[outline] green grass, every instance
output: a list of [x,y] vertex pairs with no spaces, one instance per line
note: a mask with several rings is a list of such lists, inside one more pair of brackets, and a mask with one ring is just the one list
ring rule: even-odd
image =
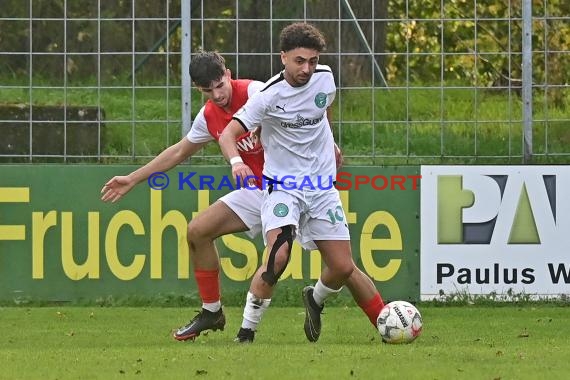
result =
[[[522,139],[522,102],[517,94],[495,89],[441,88],[435,87],[379,88],[374,90],[344,89],[337,97],[333,110],[334,132],[349,165],[377,165],[443,163],[457,164],[466,163],[522,163],[523,148]],[[152,88],[140,86],[134,92],[130,89],[105,88],[99,91],[78,88],[68,89],[66,95],[62,89],[35,87],[32,92],[33,104],[52,105],[101,105],[105,113],[105,130],[103,155],[112,157],[104,162],[118,162],[121,158],[137,163],[137,158],[145,161],[181,138],[181,97],[179,89]],[[557,107],[545,100],[546,95],[537,90],[535,94],[533,142],[536,163],[570,163],[570,109]],[[0,92],[0,103],[28,103],[30,99],[29,89],[3,88]],[[193,161],[211,164],[223,163],[217,145],[211,144]],[[196,92],[192,94],[192,113],[197,113],[202,104],[202,97]],[[570,89],[563,96],[570,104]],[[5,83],[15,84],[14,78]],[[43,82],[34,80],[34,86]]]
[[566,379],[570,366],[567,357],[570,347],[568,320],[570,309],[561,306],[543,305],[485,307],[481,306],[441,307],[426,304],[420,307],[424,321],[424,332],[413,344],[397,346],[381,344],[375,331],[357,307],[328,307],[323,316],[323,333],[318,343],[306,342],[302,328],[304,316],[301,307],[271,307],[267,312],[252,345],[238,345],[232,341],[241,321],[241,308],[233,307],[225,308],[228,321],[225,331],[200,336],[195,342],[176,342],[171,337],[171,330],[186,322],[194,313],[193,308],[51,307],[26,308],[22,307],[0,308],[0,326],[3,332],[0,338],[0,379],[128,379],[176,379],[180,378],[229,379],[374,379],[378,378],[395,379]]

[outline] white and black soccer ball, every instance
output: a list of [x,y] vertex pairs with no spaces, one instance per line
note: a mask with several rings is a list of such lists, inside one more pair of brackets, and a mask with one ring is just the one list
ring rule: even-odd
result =
[[421,333],[423,324],[421,315],[418,309],[410,303],[405,301],[394,301],[385,305],[378,316],[377,323],[378,330],[384,342],[392,344],[409,343],[415,340]]

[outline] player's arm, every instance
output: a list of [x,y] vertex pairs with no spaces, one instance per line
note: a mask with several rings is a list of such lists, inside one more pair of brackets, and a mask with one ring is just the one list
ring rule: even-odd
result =
[[260,125],[255,128],[255,129],[251,131],[251,136],[253,137],[255,145],[256,148],[260,146],[261,144],[261,130],[262,126]]
[[232,167],[232,174],[236,180],[236,183],[242,183],[246,178],[250,184],[254,184],[254,175],[251,169],[245,164],[241,158],[238,150],[236,141],[240,135],[244,134],[244,127],[240,122],[233,118],[228,125],[224,129],[218,141],[224,156]]
[[151,161],[145,165],[125,176],[116,176],[109,180],[103,187],[101,191],[101,199],[104,201],[116,202],[136,185],[144,180],[148,179],[153,173],[160,172],[165,172],[171,169],[193,155],[206,144],[206,142],[200,143],[191,142],[187,137],[183,137],[179,142],[171,146],[162,152]]
[[[343,157],[341,149],[339,147],[335,141],[334,147],[335,151],[336,166],[338,170],[339,169],[341,168],[343,163]],[[328,107],[326,111],[327,117],[331,131],[333,131],[332,126],[332,112],[331,107]]]

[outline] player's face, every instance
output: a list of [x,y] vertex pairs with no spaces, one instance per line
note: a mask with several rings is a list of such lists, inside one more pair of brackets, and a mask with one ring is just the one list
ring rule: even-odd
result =
[[232,93],[232,89],[230,80],[231,78],[231,74],[229,70],[226,70],[225,74],[219,79],[211,82],[209,87],[199,87],[199,89],[205,96],[205,97],[213,102],[218,106],[222,108],[226,107],[230,105]]
[[308,82],[315,71],[319,58],[319,52],[313,49],[301,48],[297,48],[286,52],[281,52],[281,56],[282,62],[285,68],[284,72],[285,78],[290,85],[294,87],[303,86]]

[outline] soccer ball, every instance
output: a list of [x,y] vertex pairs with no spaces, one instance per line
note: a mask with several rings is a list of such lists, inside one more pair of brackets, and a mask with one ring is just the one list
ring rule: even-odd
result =
[[384,342],[392,344],[409,343],[415,340],[421,333],[423,324],[421,315],[417,308],[408,302],[404,301],[394,301],[385,305],[381,311],[377,319],[377,328]]

